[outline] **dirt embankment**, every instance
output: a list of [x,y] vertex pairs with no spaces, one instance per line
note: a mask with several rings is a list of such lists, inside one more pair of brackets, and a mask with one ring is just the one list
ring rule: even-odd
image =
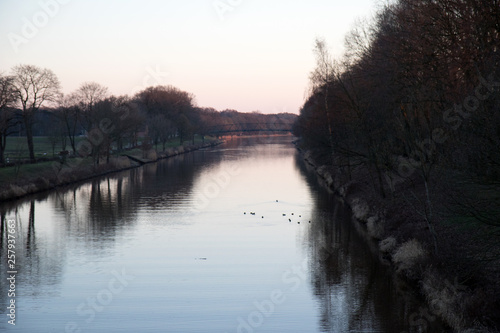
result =
[[103,162],[96,166],[91,163],[90,159],[68,159],[63,163],[57,161],[51,162],[47,162],[42,166],[37,166],[36,170],[32,172],[24,174],[11,180],[0,183],[0,201],[14,200],[32,194],[56,188],[56,187],[87,180],[96,177],[137,167],[149,163],[153,163],[163,159],[190,152],[196,150],[215,146],[221,144],[223,141],[212,141],[207,143],[185,146],[181,146],[174,148],[169,148],[164,151],[159,153],[154,150],[147,152],[141,156],[129,156],[125,153],[121,155],[110,156],[109,163]]
[[435,253],[428,227],[412,210],[404,200],[395,196],[383,199],[365,179],[369,177],[362,171],[354,175],[350,180],[336,173],[331,166],[318,165],[312,151],[305,151],[298,148],[308,168],[318,175],[319,181],[323,186],[339,195],[351,209],[354,219],[359,225],[358,229],[378,252],[380,260],[394,269],[396,279],[403,281],[418,293],[427,303],[431,311],[425,315],[417,314],[414,319],[416,331],[427,332],[427,323],[439,316],[454,332],[498,332],[500,317],[498,275],[492,274],[488,277],[471,276],[464,281],[463,275],[456,266],[470,264],[461,261],[459,238],[458,234],[445,228],[438,230],[443,237],[450,240],[443,240],[442,253],[439,257]]

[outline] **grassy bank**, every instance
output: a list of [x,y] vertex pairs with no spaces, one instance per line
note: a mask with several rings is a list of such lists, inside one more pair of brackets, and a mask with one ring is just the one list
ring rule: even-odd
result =
[[[68,158],[64,161],[57,160],[41,162],[34,164],[18,164],[0,169],[0,200],[13,200],[31,194],[52,189],[56,187],[69,184],[114,172],[121,171],[148,163],[152,163],[164,158],[171,157],[199,149],[216,145],[221,142],[215,139],[205,140],[200,139],[193,141],[186,142],[182,145],[178,142],[170,142],[165,149],[150,149],[146,151],[139,148],[114,153],[110,158],[108,164],[105,158],[100,160],[98,165],[94,164],[92,158]],[[38,155],[43,145],[37,147]]]
[[[8,137],[7,140],[6,151],[5,149],[4,155],[5,159],[10,161],[19,160],[29,159],[29,152],[26,137]],[[56,157],[61,149],[60,144],[53,146],[49,137],[42,136],[33,138],[34,146],[35,151],[34,151],[36,159],[45,158],[49,158]],[[85,139],[84,137],[75,137],[76,144],[77,143]],[[68,141],[66,149],[70,150],[71,148]]]
[[[436,176],[445,187],[431,191],[433,224],[429,225],[425,220],[431,212],[425,211],[426,188],[416,177],[400,184],[384,199],[372,183],[373,170],[368,170],[365,165],[353,166],[351,176],[347,177],[331,166],[320,162],[322,158],[321,153],[299,148],[306,163],[327,188],[337,193],[351,208],[355,223],[359,224],[359,229],[378,252],[381,261],[393,267],[396,280],[402,281],[416,291],[429,306],[430,312],[427,318],[412,314],[416,330],[424,330],[431,318],[438,316],[456,332],[498,332],[500,325],[500,248],[498,241],[498,227],[484,223],[473,214],[479,214],[481,219],[498,222],[498,207],[485,205],[477,212],[471,212],[470,207],[463,206],[463,202],[491,202],[491,198],[499,193],[499,188],[470,181],[457,181],[462,175],[443,170],[436,171]],[[433,231],[437,241],[437,252],[433,238]],[[456,208],[458,202],[462,205],[462,210]]]

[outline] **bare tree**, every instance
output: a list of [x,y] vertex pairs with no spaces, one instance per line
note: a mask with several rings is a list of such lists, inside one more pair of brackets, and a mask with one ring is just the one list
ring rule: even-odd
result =
[[80,87],[74,94],[78,104],[79,104],[83,111],[82,114],[83,122],[82,124],[87,132],[89,132],[95,124],[94,123],[94,111],[96,103],[100,102],[106,98],[108,94],[108,88],[99,84],[95,82],[84,82]]
[[25,127],[30,159],[32,163],[36,162],[34,151],[33,134],[34,115],[45,102],[56,101],[60,94],[60,84],[58,78],[51,70],[42,68],[32,65],[18,65],[13,68],[14,86],[18,101],[22,108],[22,115]]
[[81,112],[81,107],[77,103],[77,97],[74,93],[69,95],[65,96],[59,101],[59,106],[55,113],[65,127],[65,132],[67,135],[74,154],[76,156],[76,136],[81,128],[79,123],[79,119]]
[[6,146],[7,137],[10,133],[10,130],[14,124],[14,112],[10,107],[15,104],[16,99],[16,95],[13,82],[14,81],[13,77],[0,74],[0,164],[4,164],[4,154]]
[[324,98],[324,110],[326,117],[329,135],[330,147],[332,155],[332,164],[334,160],[334,147],[332,125],[328,100],[329,100],[329,87],[330,83],[333,79],[335,72],[333,61],[328,51],[327,46],[325,41],[321,39],[316,39],[315,42],[314,52],[316,57],[316,67],[310,75],[310,79],[312,86],[312,91],[322,91]]
[[[76,98],[79,106],[82,110],[81,114],[81,123],[87,134],[87,136],[92,136],[92,132],[100,133],[98,128],[99,124],[98,123],[102,113],[102,110],[97,110],[97,105],[107,97],[108,93],[108,89],[96,82],[84,82],[75,93]],[[91,140],[92,144],[92,154],[95,164],[99,164],[99,159],[102,142],[99,142]]]

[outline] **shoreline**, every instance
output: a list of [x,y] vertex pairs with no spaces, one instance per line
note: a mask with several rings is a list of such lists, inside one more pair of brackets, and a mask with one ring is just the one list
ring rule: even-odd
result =
[[51,162],[42,172],[34,177],[22,177],[11,182],[5,182],[0,185],[0,201],[4,202],[17,200],[27,196],[55,189],[59,187],[69,185],[102,176],[128,170],[139,167],[146,164],[155,163],[161,160],[173,157],[201,149],[214,147],[223,143],[223,140],[216,140],[198,144],[168,148],[162,152],[158,152],[153,149],[148,152],[146,158],[136,158],[125,153],[111,157],[109,163],[97,165],[98,166],[88,165],[87,160],[82,160],[70,159],[63,164],[56,161]]
[[[429,317],[420,317],[415,326],[427,327],[432,318],[438,317],[455,332],[496,332],[495,328],[487,326],[477,318],[473,318],[467,313],[473,305],[481,301],[481,296],[484,291],[469,287],[462,284],[441,266],[435,264],[426,244],[422,244],[415,238],[398,242],[397,230],[385,230],[389,219],[387,210],[393,208],[389,199],[374,198],[372,193],[363,186],[362,182],[340,180],[330,166],[317,165],[311,150],[304,150],[295,143],[296,147],[309,172],[316,174],[321,185],[339,197],[352,211],[352,223],[356,223],[356,228],[367,241],[378,256],[382,264],[389,266],[394,273],[395,282],[401,281],[422,298],[422,300],[430,309]],[[402,220],[398,223],[404,228],[415,228],[409,221]],[[485,301],[484,307],[490,305]]]

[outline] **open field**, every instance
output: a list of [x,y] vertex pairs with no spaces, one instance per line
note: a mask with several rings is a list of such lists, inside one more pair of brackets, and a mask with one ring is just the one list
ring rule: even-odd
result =
[[[29,159],[29,154],[26,137],[8,137],[5,155],[6,160]],[[57,156],[61,148],[59,143],[53,147],[48,137],[34,137],[35,158],[41,158],[45,157],[49,158]],[[174,148],[180,146],[178,139],[173,139],[166,143],[165,148]],[[194,144],[202,143],[202,138],[199,136],[195,136]],[[158,152],[162,151],[162,144],[159,144],[155,147]],[[76,137],[77,143],[85,139],[85,137]],[[68,141],[66,149],[71,151],[71,147]],[[191,139],[184,144],[192,144]],[[205,138],[209,140],[212,138]]]
[[[48,178],[55,176],[58,172],[58,168],[62,167],[57,161],[45,161],[34,164],[28,163],[18,164],[0,168],[0,187],[9,184],[20,182],[28,182],[41,176]],[[8,138],[6,154],[6,159],[9,158],[11,162],[15,159],[22,159],[27,160],[29,156],[25,137]],[[53,157],[52,151],[52,147],[47,137],[34,137],[35,150],[35,154],[37,158],[45,157],[49,158]],[[74,158],[68,159],[65,170],[67,171],[69,165],[72,168],[76,166],[85,168],[92,166],[93,162],[91,157],[85,158]],[[142,148],[139,147],[126,151],[126,154],[138,158],[143,158],[143,153]],[[181,146],[178,139],[167,142],[164,149],[171,150]],[[194,145],[199,145],[204,142],[200,136],[195,136]],[[121,158],[121,155],[125,152],[116,152],[114,162]],[[155,147],[158,153],[163,151],[161,144]],[[189,146],[194,143],[190,140],[185,142],[183,146]],[[207,138],[205,142],[213,141],[213,138]],[[79,140],[85,140],[82,136]],[[58,150],[56,150],[55,156],[57,156]]]
[[[26,137],[8,137],[7,142],[5,154],[5,158],[10,160],[15,159],[29,159],[29,153],[28,148],[27,141]],[[57,156],[58,152],[62,150],[59,143],[55,145],[53,155],[53,147],[48,137],[33,137],[34,142],[35,158],[52,157]],[[77,142],[85,139],[82,137],[76,137]],[[71,151],[71,147],[68,142],[66,149]]]

